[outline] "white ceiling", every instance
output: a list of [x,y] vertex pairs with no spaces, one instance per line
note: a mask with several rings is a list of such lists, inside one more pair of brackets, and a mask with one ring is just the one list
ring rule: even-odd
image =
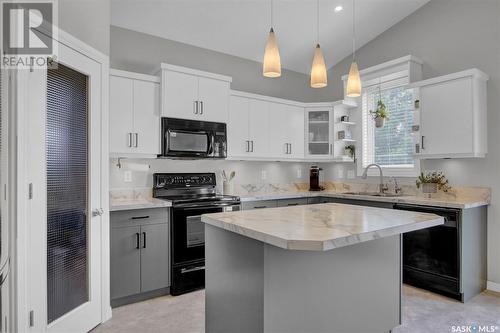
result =
[[[257,61],[262,61],[264,48],[270,25],[270,0],[112,0],[112,24],[121,27]],[[282,67],[299,72],[309,73],[316,39],[316,0],[274,0],[274,25],[280,50]],[[352,53],[352,0],[320,0],[320,41],[328,68]],[[404,18],[430,0],[356,0],[356,35],[357,47],[362,46]],[[338,13],[334,13],[334,8],[340,4],[345,9]]]

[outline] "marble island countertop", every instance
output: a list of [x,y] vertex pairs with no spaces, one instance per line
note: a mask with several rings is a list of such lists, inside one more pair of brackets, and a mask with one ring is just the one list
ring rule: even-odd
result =
[[309,205],[222,213],[208,214],[202,215],[202,222],[220,228],[285,249],[296,250],[327,251],[336,248],[434,226],[445,223],[443,218],[433,214],[387,209],[359,206],[330,203],[325,204]]

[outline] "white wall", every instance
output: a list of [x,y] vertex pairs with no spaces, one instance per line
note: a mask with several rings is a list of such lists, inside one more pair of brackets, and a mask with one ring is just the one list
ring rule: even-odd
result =
[[110,0],[58,0],[58,11],[59,27],[70,34],[88,44],[103,53],[109,56],[110,42],[110,15],[111,5]]
[[[488,279],[500,284],[500,175],[499,171],[500,157],[500,0],[433,0],[361,48],[357,53],[360,68],[365,68],[409,54],[419,57],[424,63],[424,79],[470,68],[477,67],[491,76],[488,85],[488,132],[489,152],[487,157],[483,159],[430,160],[422,162],[422,168],[430,170],[443,170],[452,184],[468,186],[484,186],[492,188],[492,202],[488,212]],[[347,73],[352,58],[348,57],[328,71],[331,82],[338,82],[341,76]],[[321,100],[341,99],[343,93],[341,89],[325,90]],[[326,171],[336,179],[336,170],[343,166],[335,166]],[[443,124],[444,128],[454,124]]]

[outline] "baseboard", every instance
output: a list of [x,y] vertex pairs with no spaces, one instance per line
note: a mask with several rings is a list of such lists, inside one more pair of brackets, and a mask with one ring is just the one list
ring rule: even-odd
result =
[[488,290],[500,293],[500,283],[496,283],[491,281],[487,281],[487,290]]

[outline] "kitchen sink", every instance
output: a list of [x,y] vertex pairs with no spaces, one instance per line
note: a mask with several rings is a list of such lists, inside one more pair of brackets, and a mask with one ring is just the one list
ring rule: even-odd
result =
[[405,196],[405,194],[388,193],[372,192],[366,192],[361,191],[357,192],[345,192],[342,194],[353,195],[367,196],[386,197],[398,197]]

